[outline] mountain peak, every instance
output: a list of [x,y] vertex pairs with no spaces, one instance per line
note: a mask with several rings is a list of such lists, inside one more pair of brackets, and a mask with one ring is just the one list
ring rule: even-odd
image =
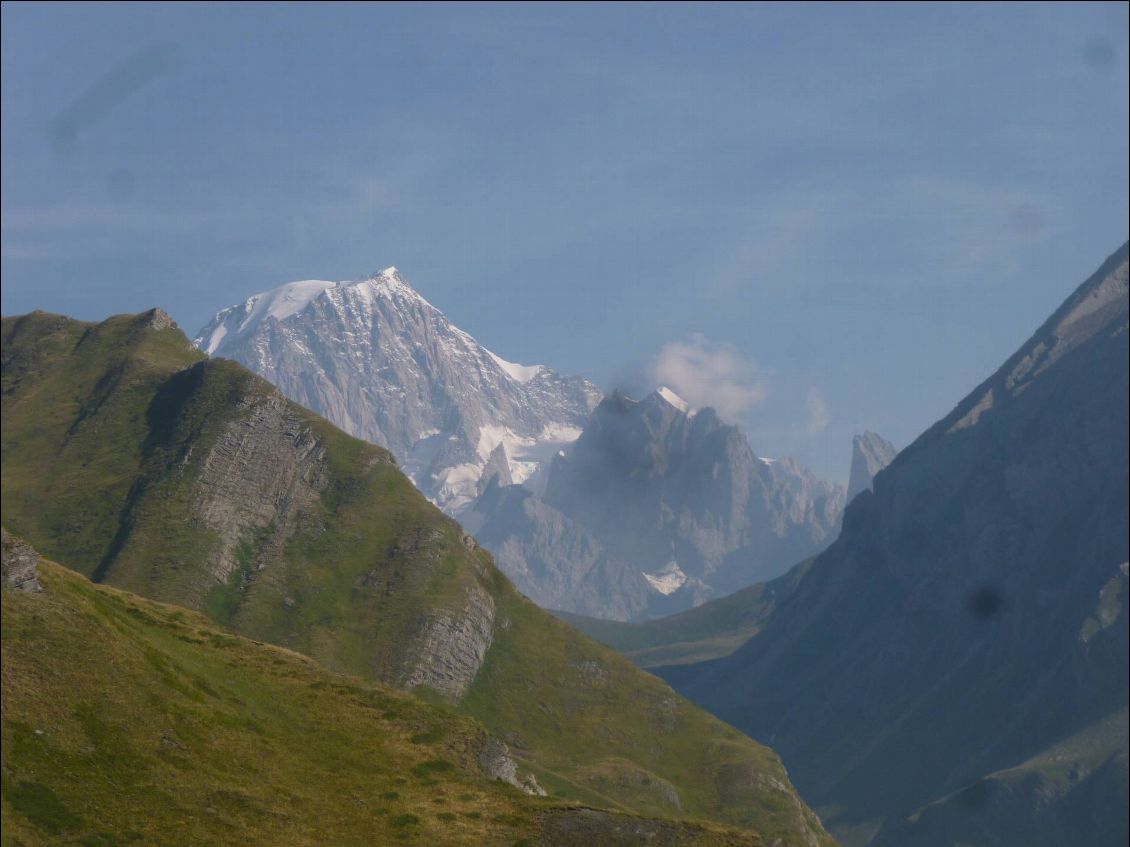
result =
[[367,283],[379,286],[398,287],[402,287],[410,291],[415,294],[419,294],[403,276],[396,266],[390,266],[382,270],[375,271],[367,277],[357,281],[354,285],[359,285]]
[[861,492],[871,488],[874,477],[892,462],[897,452],[892,444],[874,432],[868,430],[861,434],[854,436],[852,458],[847,495],[848,503]]
[[434,309],[436,308],[428,301],[409,283],[395,266],[390,266],[381,270],[374,271],[370,276],[352,283],[353,286],[367,285],[377,293],[386,295],[397,294],[407,297]]
[[277,385],[284,395],[320,413],[352,433],[389,449],[425,494],[454,514],[477,496],[480,473],[486,472],[491,453],[502,441],[507,445],[499,461],[507,465],[513,481],[521,482],[563,445],[575,439],[600,395],[595,386],[582,379],[561,377],[546,366],[516,364],[493,353],[452,322],[408,283],[397,268],[390,266],[351,282],[308,281],[289,284],[258,295],[219,313],[198,335],[195,343],[207,353],[237,360]]
[[693,410],[689,403],[671,389],[665,386],[661,386],[653,393],[668,404],[683,413],[689,415],[693,414]]
[[244,302],[220,311],[192,342],[211,356],[220,352],[222,347],[230,347],[234,340],[252,334],[260,324],[271,318],[281,322],[301,313],[327,291],[371,291],[375,296],[398,294],[412,302],[435,308],[406,281],[395,266],[390,266],[361,279],[350,281],[332,281],[320,279],[297,280],[250,296]]

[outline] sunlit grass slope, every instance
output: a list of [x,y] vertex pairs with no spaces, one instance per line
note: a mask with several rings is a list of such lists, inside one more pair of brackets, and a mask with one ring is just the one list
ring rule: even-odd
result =
[[[3,587],[3,843],[100,845],[336,845],[401,843],[448,845],[570,844],[570,817],[583,813],[551,799],[531,797],[480,772],[476,754],[488,732],[479,722],[380,685],[328,672],[304,656],[223,632],[201,615],[99,585],[48,561],[39,565],[43,593],[29,594]],[[761,838],[708,825],[641,823],[620,816],[597,816],[611,842],[620,844],[615,830],[636,825],[664,827],[675,845],[759,845]]]

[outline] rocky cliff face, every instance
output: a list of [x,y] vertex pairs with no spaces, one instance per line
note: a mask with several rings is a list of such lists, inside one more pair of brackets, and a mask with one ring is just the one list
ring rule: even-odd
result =
[[266,378],[291,399],[324,416],[350,434],[388,448],[419,488],[452,515],[462,511],[494,474],[504,470],[513,482],[525,481],[552,454],[579,435],[579,428],[601,395],[587,380],[563,377],[546,367],[517,365],[501,359],[457,327],[408,285],[394,267],[355,282],[304,281],[252,296],[242,304],[223,310],[200,332],[194,342],[208,354],[235,359]]
[[854,437],[849,481],[845,501],[850,502],[862,491],[871,489],[874,477],[892,462],[897,452],[893,445],[874,432],[867,431]]
[[[228,423],[210,448],[201,465],[192,517],[216,533],[219,540],[209,558],[208,573],[213,584],[228,582],[241,565],[249,571],[240,578],[248,578],[279,555],[292,534],[300,515],[314,505],[326,484],[325,448],[289,402],[275,392],[248,396],[240,404],[243,413]],[[254,538],[253,553],[244,563],[239,562],[239,546]]]
[[[838,542],[817,558],[798,588],[755,637],[726,659],[696,667],[672,668],[664,672],[675,685],[731,722],[780,749],[794,777],[852,843],[927,845],[961,842],[982,845],[1122,844],[1126,837],[1128,631],[1125,581],[1128,511],[1128,319],[1127,246],[1120,248],[1000,369],[904,451],[848,507]],[[1122,796],[1119,807],[1092,814],[1097,798]]]
[[556,458],[547,472],[543,497],[502,491],[481,498],[465,516],[485,545],[496,551],[501,566],[540,604],[566,611],[624,620],[674,612],[778,574],[831,541],[843,504],[843,489],[819,480],[789,458],[775,462],[757,458],[741,431],[720,421],[712,409],[693,410],[665,388],[637,402],[619,394],[607,398],[596,408],[575,445]]
[[0,565],[2,569],[2,577],[6,583],[17,590],[33,593],[43,591],[38,579],[39,554],[27,543],[12,535],[5,529],[0,529]]
[[418,643],[402,681],[403,688],[413,689],[419,686],[426,686],[445,695],[452,700],[459,700],[475,678],[491,645],[495,620],[495,604],[492,596],[480,585],[471,585],[462,604],[454,611],[438,610],[421,621]]

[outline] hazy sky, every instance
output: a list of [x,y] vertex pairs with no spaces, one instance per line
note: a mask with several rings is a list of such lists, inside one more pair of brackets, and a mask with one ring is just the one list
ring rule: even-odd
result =
[[662,377],[745,424],[760,455],[793,454],[824,475],[846,477],[852,433],[871,427],[903,447],[1001,363],[1072,289],[1128,237],[1128,4],[624,6],[184,6],[3,4],[2,307],[5,315],[41,308],[91,319],[161,304],[192,334],[219,308],[294,278],[352,279],[392,264],[458,324],[507,359],[545,364],[638,392]]

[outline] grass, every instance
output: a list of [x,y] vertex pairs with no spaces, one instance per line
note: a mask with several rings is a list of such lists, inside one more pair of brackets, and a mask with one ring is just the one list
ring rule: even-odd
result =
[[[614,651],[584,637],[519,594],[508,583],[498,591],[509,626],[497,639],[461,708],[489,726],[519,728],[513,746],[532,752],[524,761],[550,794],[645,815],[704,818],[753,828],[768,837],[796,843],[797,809],[785,770],[776,754],[678,696],[662,681],[641,671]],[[821,826],[812,815],[807,823],[819,834]],[[769,788],[775,779],[783,790]]]
[[[528,796],[479,772],[475,751],[488,733],[478,721],[374,683],[331,673],[300,654],[226,634],[201,615],[91,583],[79,575],[45,560],[40,566],[41,595],[2,589],[3,756],[3,845],[262,844],[294,845],[410,843],[446,845],[511,845],[524,839],[537,844],[545,811],[570,812],[568,804]],[[756,836],[701,824],[683,844],[759,844]]]
[[[401,829],[424,841],[446,844],[506,844],[536,833],[536,812],[545,803],[485,778],[475,764],[474,747],[487,733],[477,722],[372,683],[328,673],[303,655],[224,634],[202,616],[89,583],[55,564],[41,564],[42,595],[3,591],[3,675],[4,843],[184,844],[325,844],[383,843]],[[413,741],[422,726],[444,728],[428,742]],[[437,800],[455,817],[437,817]]]

